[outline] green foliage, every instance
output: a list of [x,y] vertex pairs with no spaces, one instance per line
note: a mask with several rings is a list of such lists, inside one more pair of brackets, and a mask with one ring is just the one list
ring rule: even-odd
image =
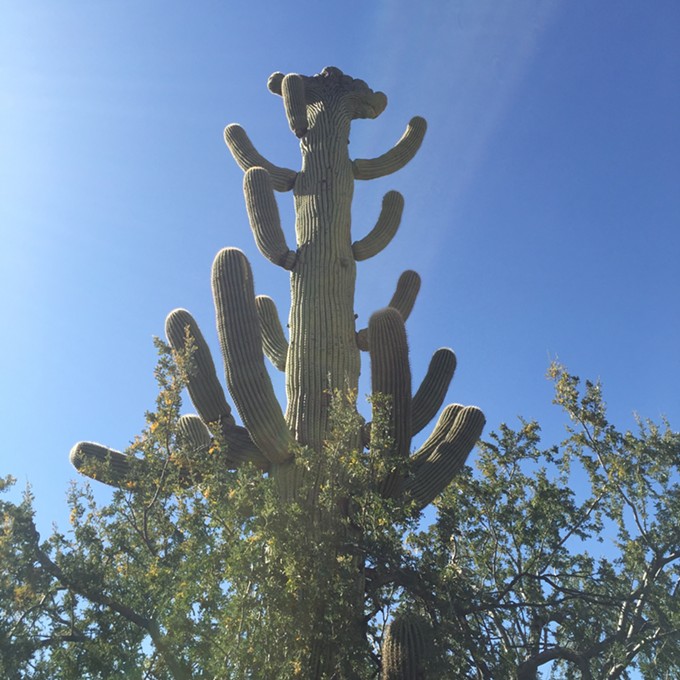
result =
[[413,524],[408,505],[386,500],[376,491],[387,470],[380,447],[367,454],[352,446],[360,439],[363,421],[352,407],[354,395],[334,394],[331,412],[331,434],[322,451],[299,447],[285,474],[296,476],[294,498],[280,493],[286,477],[265,474],[253,464],[225,471],[218,441],[205,456],[197,457],[177,435],[181,390],[191,369],[190,349],[183,358],[158,341],[160,357],[156,375],[160,389],[155,410],[147,414],[147,426],[128,451],[135,479],[115,491],[110,505],[97,506],[88,485],[72,487],[69,493],[70,529],[41,543],[33,522],[30,494],[19,506],[2,503],[3,525],[0,535],[2,605],[0,629],[1,677],[70,678],[306,678],[321,655],[332,656],[340,677],[369,677],[376,667],[364,599],[366,572],[400,560],[405,529]]
[[[555,678],[623,678],[636,665],[646,679],[675,677],[680,667],[680,617],[676,603],[680,576],[679,433],[641,421],[636,432],[619,432],[607,419],[599,385],[580,382],[557,365],[550,370],[556,385],[556,400],[572,421],[566,439],[558,446],[542,448],[538,424],[522,421],[517,431],[505,425],[481,446],[474,470],[467,467],[438,499],[436,521],[420,530],[415,505],[379,494],[380,483],[390,471],[390,403],[374,403],[370,451],[355,446],[364,425],[354,408],[355,395],[334,394],[329,435],[322,451],[299,447],[286,474],[296,475],[294,485],[251,464],[225,471],[217,443],[200,459],[176,436],[181,390],[190,369],[190,348],[183,358],[159,343],[159,397],[145,429],[128,452],[140,464],[135,485],[117,490],[110,505],[97,506],[87,485],[70,488],[71,528],[41,541],[33,523],[30,491],[20,504],[0,503],[0,673],[6,678],[307,678],[323,667],[327,678],[377,678],[384,625],[395,613],[400,621],[416,620],[426,632],[428,651],[418,669],[428,678],[538,678],[541,670]],[[284,497],[281,484],[296,495]]]
[[625,678],[631,668],[638,667],[645,678],[676,677],[680,664],[680,615],[676,606],[680,576],[680,530],[677,523],[680,493],[680,435],[668,427],[640,421],[637,432],[620,432],[608,421],[599,385],[586,382],[582,392],[579,380],[555,364],[549,372],[556,385],[556,401],[571,419],[567,438],[558,446],[542,448],[538,423],[523,421],[518,431],[502,425],[491,441],[481,444],[475,472],[469,468],[454,480],[438,501],[438,521],[413,542],[421,557],[418,566],[424,584],[414,600],[432,612],[436,621],[442,662],[440,676],[537,678],[540,668],[554,678]]

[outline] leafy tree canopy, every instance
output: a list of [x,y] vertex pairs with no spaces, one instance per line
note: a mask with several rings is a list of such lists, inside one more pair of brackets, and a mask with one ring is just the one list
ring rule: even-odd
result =
[[[647,679],[676,678],[680,670],[680,612],[677,601],[680,578],[680,435],[666,423],[639,422],[636,432],[621,432],[608,421],[600,385],[580,380],[554,364],[555,401],[569,418],[568,434],[559,446],[542,447],[539,424],[522,420],[516,430],[504,424],[480,446],[472,467],[467,467],[437,500],[434,523],[424,528],[415,506],[376,493],[376,480],[385,478],[385,457],[375,442],[368,454],[352,449],[363,424],[352,407],[354,395],[335,394],[330,436],[320,454],[300,447],[292,473],[301,476],[296,497],[283,500],[269,478],[253,465],[226,472],[214,448],[197,457],[176,433],[182,393],[192,358],[174,355],[159,341],[158,400],[145,429],[128,451],[139,468],[135,483],[116,491],[110,504],[97,505],[87,484],[73,485],[69,493],[71,528],[42,539],[35,528],[29,490],[21,503],[0,502],[0,676],[8,678],[310,678],[309,659],[329,648],[338,659],[335,678],[378,678],[385,653],[383,678],[626,678],[634,667]],[[361,634],[351,621],[357,591],[366,593]],[[391,654],[412,671],[392,667]]]

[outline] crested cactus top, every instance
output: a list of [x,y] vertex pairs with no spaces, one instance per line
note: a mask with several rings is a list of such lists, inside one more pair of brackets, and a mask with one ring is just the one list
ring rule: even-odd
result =
[[330,66],[323,69],[320,73],[313,76],[304,76],[295,74],[285,75],[279,72],[274,73],[269,79],[268,84],[270,91],[285,98],[290,95],[286,93],[293,88],[289,87],[290,80],[295,83],[294,88],[305,97],[303,101],[314,110],[314,105],[331,101],[341,103],[345,111],[350,119],[375,118],[380,115],[387,105],[387,98],[385,94],[379,91],[375,92],[362,80],[353,78],[345,74],[338,68]]

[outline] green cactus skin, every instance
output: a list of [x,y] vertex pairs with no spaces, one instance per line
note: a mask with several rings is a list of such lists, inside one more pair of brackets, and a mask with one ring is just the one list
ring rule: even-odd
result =
[[291,457],[292,440],[264,364],[259,317],[256,308],[252,274],[249,263],[241,251],[233,248],[226,248],[219,252],[213,265],[213,289],[216,311],[218,332],[225,365],[228,388],[243,422],[252,439],[267,459],[274,463],[283,463]]
[[433,419],[443,402],[454,374],[457,362],[454,352],[447,348],[441,348],[434,353],[426,374],[418,390],[413,398],[412,409],[412,436],[416,435]]
[[426,680],[422,667],[426,649],[425,636],[425,624],[421,617],[409,613],[398,615],[388,624],[385,634],[382,647],[382,665],[381,680]]
[[413,474],[407,481],[405,486],[419,508],[424,508],[442,492],[464,465],[468,455],[478,440],[485,424],[484,414],[476,407],[470,406],[460,409],[444,438],[432,451],[431,447],[425,452],[416,453]]
[[[398,311],[405,322],[407,320],[413,308],[421,283],[420,277],[415,271],[407,270],[401,274],[397,284],[396,289],[388,305]],[[363,351],[368,351],[370,346],[369,342],[368,329],[363,329],[357,332],[356,337],[357,347]]]
[[177,424],[178,434],[184,443],[191,448],[194,453],[199,455],[205,453],[210,447],[213,441],[210,431],[203,421],[199,416],[192,414],[187,414],[180,417]]
[[133,483],[134,478],[131,457],[115,450],[94,442],[79,442],[71,450],[69,456],[70,462],[77,470],[93,479],[114,487],[120,487]]
[[199,327],[189,312],[183,309],[175,309],[166,318],[166,336],[172,348],[180,353],[186,350],[187,332],[193,341],[193,350],[192,359],[195,372],[188,377],[187,388],[192,402],[204,423],[208,426],[226,447],[225,460],[232,468],[243,462],[249,461],[264,469],[269,467],[268,461],[254,443],[246,429],[236,425],[222,388],[217,376],[215,366],[209,348]]
[[242,169],[246,171],[253,167],[264,167],[270,174],[273,188],[277,191],[283,192],[290,191],[293,187],[297,175],[294,171],[274,165],[258,153],[242,127],[237,124],[231,124],[225,128],[224,135],[225,141],[234,158]]
[[288,74],[281,80],[281,93],[284,103],[284,107],[291,131],[299,138],[303,137],[307,133],[308,129],[307,105],[305,95],[305,87],[303,79],[299,74]]
[[[375,117],[384,109],[386,98],[382,93],[375,93],[362,82],[350,78],[337,69],[328,68],[315,77],[303,77],[309,128],[301,140],[302,168],[297,175],[293,189],[296,213],[297,261],[291,273],[291,300],[289,349],[286,367],[287,421],[296,441],[319,449],[325,439],[330,395],[337,390],[356,391],[360,367],[355,337],[354,312],[355,261],[351,246],[351,203],[353,192],[353,170],[347,147],[351,119]],[[284,82],[276,77],[269,80],[274,92]]]
[[188,311],[180,308],[174,310],[167,316],[165,324],[166,336],[171,347],[176,351],[181,353],[186,350],[187,331],[193,340],[194,346],[192,357],[196,372],[196,376],[189,376],[187,387],[192,402],[203,419],[207,423],[219,423],[223,426],[233,426],[235,422],[218,378],[210,350],[198,325]]
[[[408,347],[403,319],[397,310],[388,307],[373,314],[369,322],[369,330],[372,391],[374,395],[382,395],[387,398],[387,406],[390,411],[390,433],[392,440],[392,454],[398,460],[407,460],[410,452],[411,432],[411,375],[408,356]],[[402,484],[402,472],[397,472],[389,475],[384,482],[381,491],[388,497],[395,497],[400,493]],[[385,406],[378,403],[373,406],[374,410]]]
[[404,202],[403,196],[398,191],[390,191],[384,196],[380,215],[374,228],[362,239],[352,244],[352,251],[356,261],[363,261],[376,255],[387,247],[397,232],[403,212]]
[[397,310],[406,322],[411,313],[421,285],[421,278],[415,271],[407,270],[401,274],[394,294],[388,306]]
[[288,351],[288,342],[285,336],[274,301],[270,297],[263,295],[258,295],[255,301],[258,314],[260,320],[263,343],[263,350],[266,356],[277,369],[281,371],[285,371]]
[[253,167],[244,174],[244,192],[250,224],[258,247],[262,254],[272,262],[289,271],[295,266],[296,254],[288,248],[281,226],[278,208],[276,201],[269,172],[261,167]]
[[379,157],[372,159],[356,159],[353,163],[353,171],[355,179],[362,180],[368,180],[382,177],[395,172],[402,168],[414,157],[422,142],[427,128],[426,122],[422,117],[416,116],[409,123],[405,132],[394,147]]

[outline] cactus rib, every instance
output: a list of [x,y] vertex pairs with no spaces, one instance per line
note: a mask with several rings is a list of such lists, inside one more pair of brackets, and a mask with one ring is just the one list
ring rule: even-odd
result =
[[401,169],[412,159],[420,147],[426,131],[426,122],[422,117],[416,116],[411,119],[406,130],[394,147],[381,156],[371,159],[355,159],[352,164],[355,179],[362,180],[370,180],[391,174]]
[[263,167],[268,171],[271,177],[273,189],[282,192],[291,190],[294,186],[297,175],[295,171],[277,166],[269,161],[256,150],[243,128],[237,124],[231,124],[224,129],[224,140],[237,163],[245,172],[253,167]]

